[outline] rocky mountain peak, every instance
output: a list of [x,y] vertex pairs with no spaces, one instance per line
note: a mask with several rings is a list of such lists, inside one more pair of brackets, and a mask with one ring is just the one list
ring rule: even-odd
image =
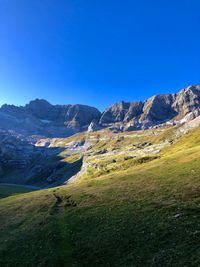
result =
[[49,118],[50,113],[53,112],[53,105],[52,105],[47,101],[43,99],[36,99],[32,101],[30,101],[30,103],[25,106],[25,108],[28,112],[37,117],[41,119]]
[[26,107],[37,106],[52,106],[48,101],[44,99],[40,99],[36,98],[36,99],[29,102],[30,103],[26,105]]
[[111,123],[127,121],[131,120],[132,117],[140,115],[142,111],[143,103],[141,102],[126,102],[122,101],[116,103],[112,106],[111,107],[106,109],[102,114],[100,121],[100,124],[107,124]]
[[164,121],[168,119],[171,119],[175,114],[171,107],[174,100],[174,95],[170,94],[164,94],[160,95],[157,95],[150,98],[146,101],[145,101],[143,109],[143,118],[148,119],[154,122],[159,122]]
[[101,114],[96,108],[84,105],[77,104],[75,105],[52,105],[47,101],[43,99],[35,99],[28,104],[24,107],[18,107],[11,105],[3,105],[0,109],[0,122],[1,120],[0,128],[22,134],[25,136],[30,136],[35,135],[47,137],[65,137],[86,129],[89,125],[93,119],[99,121]]
[[200,85],[194,85],[183,89],[176,94],[175,100],[172,105],[172,108],[177,112],[178,118],[184,117],[185,116],[189,113],[196,111],[194,110],[199,110],[200,106]]
[[183,89],[176,94],[162,94],[153,96],[148,99],[144,102],[120,102],[115,104],[109,108],[106,109],[103,113],[100,120],[100,124],[104,125],[104,126],[120,122],[124,124],[124,129],[132,129],[130,130],[139,129],[143,129],[147,128],[167,122],[173,121],[183,121],[186,115],[188,115],[187,119],[188,118],[194,118],[200,114],[200,85],[192,85]]
[[195,118],[200,115],[200,85],[191,85],[174,94],[161,94],[153,96],[143,102],[139,101],[128,102],[122,101],[116,103],[112,106],[108,108],[101,114],[99,110],[94,107],[79,104],[71,105],[53,105],[43,99],[36,99],[32,101],[24,107],[17,107],[13,105],[3,105],[0,109],[0,129],[12,131],[27,136],[38,135],[46,137],[65,137],[84,130],[93,131],[97,130],[103,127],[109,127],[116,130],[136,130],[149,128],[167,123],[175,124],[184,122]]

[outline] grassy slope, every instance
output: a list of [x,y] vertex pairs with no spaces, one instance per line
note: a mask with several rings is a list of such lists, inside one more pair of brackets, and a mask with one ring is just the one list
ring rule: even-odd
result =
[[[200,266],[200,135],[200,127],[183,137],[179,142],[163,151],[160,159],[136,165],[126,170],[110,173],[104,176],[96,177],[85,177],[68,186],[9,197],[0,200],[1,231],[0,238],[0,266],[132,266]],[[62,198],[62,202],[57,201],[54,196],[55,190]]]
[[23,186],[6,185],[4,185],[0,184],[0,199],[3,198],[13,195],[20,194],[20,193],[24,193],[32,191],[32,190],[27,188]]

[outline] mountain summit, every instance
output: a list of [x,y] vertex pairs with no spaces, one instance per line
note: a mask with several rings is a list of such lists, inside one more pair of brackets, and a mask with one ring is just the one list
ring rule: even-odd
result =
[[[167,94],[155,95],[143,102],[127,102],[121,101],[108,108],[102,113],[97,109],[93,107],[78,104],[74,105],[53,105],[42,99],[37,99],[32,101],[24,107],[17,107],[13,105],[3,105],[0,109],[0,121],[1,119],[0,129],[12,131],[16,133],[21,134],[25,137],[35,135],[47,137],[66,137],[78,132],[86,130],[89,126],[89,131],[107,127],[119,131],[141,130],[159,126],[165,124],[169,124],[173,125],[180,124],[193,119],[200,115],[200,85],[193,85],[181,90],[175,94]],[[96,126],[94,127],[94,121]]]
[[172,123],[170,124],[182,123],[185,121],[191,120],[200,115],[200,85],[194,85],[183,89],[176,94],[167,94],[155,95],[148,99],[144,102],[120,102],[115,104],[111,107],[106,109],[101,116],[100,123],[105,126],[113,125],[117,126],[121,129],[129,130],[146,129],[165,123]]
[[1,121],[0,128],[4,130],[10,130],[25,136],[37,135],[47,137],[66,137],[78,132],[85,130],[93,120],[99,121],[101,114],[96,108],[84,105],[77,104],[75,105],[52,105],[45,100],[41,99],[37,99],[32,101],[24,107],[18,107],[11,105],[3,105],[0,109],[0,119]]

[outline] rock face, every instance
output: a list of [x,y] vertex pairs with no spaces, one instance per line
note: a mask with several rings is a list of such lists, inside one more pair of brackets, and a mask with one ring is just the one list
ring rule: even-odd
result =
[[146,129],[160,124],[167,123],[182,123],[186,121],[191,120],[195,118],[200,115],[200,85],[194,85],[181,90],[178,94],[169,94],[157,95],[147,99],[144,103],[140,102],[128,102],[130,103],[120,102],[115,104],[111,107],[106,109],[102,114],[100,120],[100,124],[105,127],[106,126],[112,126],[116,125],[120,129],[127,130]]
[[100,120],[100,124],[104,125],[105,124],[111,124],[117,122],[127,122],[131,120],[132,118],[137,117],[142,113],[143,103],[141,102],[131,102],[129,103],[121,101],[121,102],[115,104],[111,107],[106,109],[103,113]]
[[52,105],[45,100],[35,99],[37,100],[32,101],[24,107],[18,107],[11,105],[3,105],[0,109],[0,129],[4,130],[13,131],[22,135],[27,136],[36,135],[46,137],[63,137],[68,136],[83,130],[87,129],[92,120],[99,120],[101,113],[95,108],[89,106],[81,105]]
[[101,114],[96,108],[79,104],[75,105],[52,105],[45,100],[36,99],[23,107],[18,107],[11,105],[3,105],[0,109],[0,130],[9,131],[19,134],[25,137],[38,139],[42,137],[66,137],[78,132],[86,130],[91,131],[96,131],[104,127],[109,127],[114,131],[134,130],[145,129],[165,123],[172,123],[170,124],[182,123],[195,118],[200,115],[200,85],[194,85],[186,88],[175,94],[156,95],[148,99],[144,102],[119,102],[108,108]]
[[101,129],[101,127],[97,121],[96,120],[92,120],[92,121],[89,126],[88,128],[88,132],[92,132],[97,131]]

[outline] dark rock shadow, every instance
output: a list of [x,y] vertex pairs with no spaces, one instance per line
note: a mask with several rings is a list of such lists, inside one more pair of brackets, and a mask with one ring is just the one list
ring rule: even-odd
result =
[[56,148],[42,147],[34,147],[34,151],[29,158],[25,157],[19,158],[1,158],[0,161],[1,162],[0,169],[0,183],[8,183],[17,184],[32,185],[37,186],[43,188],[53,187],[61,185],[65,183],[69,179],[80,171],[83,162],[83,158],[81,157],[77,160],[71,163],[65,162],[63,158],[59,154],[66,149],[65,148],[55,147]]

